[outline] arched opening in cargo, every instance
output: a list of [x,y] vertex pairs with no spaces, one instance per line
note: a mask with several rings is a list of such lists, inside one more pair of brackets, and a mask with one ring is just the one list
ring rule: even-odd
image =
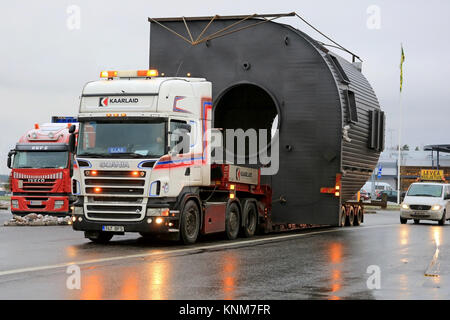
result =
[[[255,161],[257,155],[261,155],[263,151],[270,156],[270,148],[272,139],[277,138],[277,130],[279,127],[279,110],[276,103],[271,95],[264,89],[256,85],[246,83],[236,85],[228,89],[221,94],[215,104],[214,111],[214,127],[222,129],[224,148],[226,151],[224,158],[231,153],[235,154],[234,162],[241,164],[244,162],[251,164]],[[238,138],[234,138],[234,146],[230,148],[230,144],[227,140],[226,129],[241,129],[249,136],[252,132],[256,132],[257,142],[248,136],[245,136],[245,155],[238,152],[237,148],[239,144]],[[265,139],[261,134],[265,133]],[[263,132],[259,129],[265,129]]]

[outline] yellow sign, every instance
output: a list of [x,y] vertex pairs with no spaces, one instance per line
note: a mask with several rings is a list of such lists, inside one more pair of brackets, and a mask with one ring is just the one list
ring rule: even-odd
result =
[[421,170],[421,174],[420,176],[421,180],[444,181],[445,179],[443,170],[433,170],[423,169]]

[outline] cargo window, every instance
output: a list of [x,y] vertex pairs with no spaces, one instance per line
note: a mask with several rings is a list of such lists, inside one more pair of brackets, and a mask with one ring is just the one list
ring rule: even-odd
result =
[[356,102],[354,91],[346,90],[344,92],[346,101],[347,113],[347,122],[350,123],[354,123],[358,122],[358,118]]
[[380,152],[384,150],[384,142],[385,120],[385,116],[383,111],[377,110],[370,110],[369,113],[369,125],[370,123],[369,132],[369,136],[368,147],[375,150]]
[[350,80],[346,74],[338,60],[335,56],[331,55],[329,55],[330,58],[332,62],[335,67],[339,77],[341,81],[347,84],[351,83],[350,82]]

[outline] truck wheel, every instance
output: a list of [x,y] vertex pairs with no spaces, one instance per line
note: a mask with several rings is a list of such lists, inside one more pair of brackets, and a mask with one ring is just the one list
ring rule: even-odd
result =
[[438,222],[439,225],[444,225],[446,221],[446,213],[444,210],[442,218]]
[[420,223],[420,219],[414,219],[414,224],[419,224]]
[[405,218],[401,218],[400,216],[400,223],[402,224],[406,224],[407,223],[407,219]]
[[340,227],[344,227],[346,223],[346,213],[345,206],[343,206],[341,207],[340,220]]
[[355,209],[354,226],[360,226],[360,225],[362,222],[362,208],[360,206],[356,206]]
[[226,225],[225,227],[226,235],[229,240],[233,240],[237,238],[239,231],[240,221],[240,217],[239,206],[234,202],[227,207],[226,216]]
[[104,244],[108,243],[113,237],[113,234],[103,232],[99,232],[95,234],[89,234],[88,237],[89,240],[95,243]]
[[348,210],[348,215],[346,221],[346,226],[353,226],[355,217],[354,210],[352,206],[350,206]]
[[192,244],[196,242],[199,232],[200,217],[199,210],[198,206],[194,200],[188,200],[184,206],[181,216],[180,223],[180,230],[181,238],[184,244]]
[[245,217],[245,219],[242,230],[243,235],[248,238],[253,236],[256,230],[257,226],[258,216],[257,209],[254,203],[249,201],[248,200],[245,204],[243,211],[243,217]]

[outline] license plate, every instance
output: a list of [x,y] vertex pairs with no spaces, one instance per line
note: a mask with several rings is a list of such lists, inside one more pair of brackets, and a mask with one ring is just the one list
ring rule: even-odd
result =
[[124,232],[124,226],[102,226],[102,231],[111,232]]
[[42,205],[42,201],[35,200],[31,200],[30,203],[32,205]]

